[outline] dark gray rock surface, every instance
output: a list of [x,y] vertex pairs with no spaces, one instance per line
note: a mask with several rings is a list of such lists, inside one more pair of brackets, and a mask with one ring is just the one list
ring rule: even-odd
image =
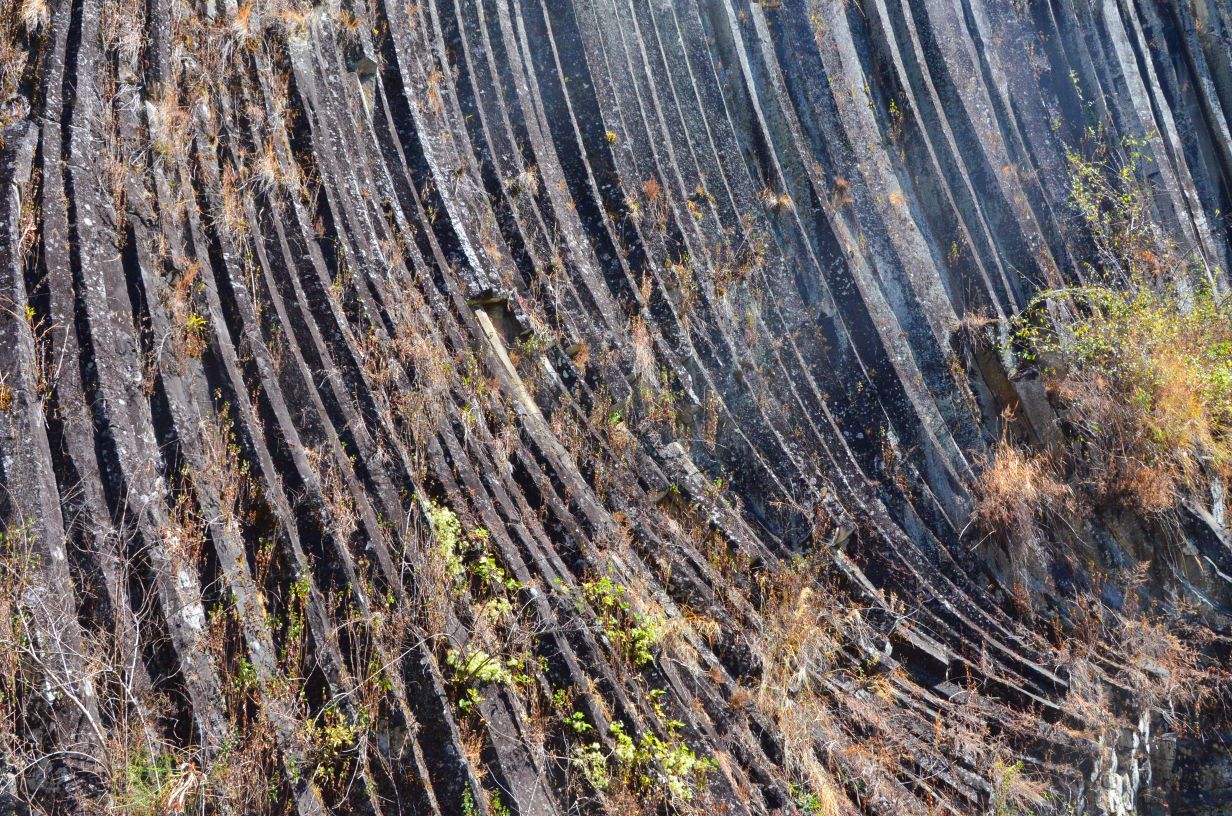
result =
[[[266,742],[262,800],[276,813],[492,813],[492,793],[516,814],[653,810],[579,788],[561,713],[542,705],[564,691],[609,749],[608,722],[682,741],[718,763],[688,807],[719,813],[795,812],[807,805],[774,720],[744,698],[765,673],[763,586],[801,553],[824,552],[836,607],[860,618],[817,679],[831,714],[809,739],[834,788],[820,813],[1230,813],[1226,723],[1179,734],[1121,684],[1116,655],[1076,665],[1064,633],[1073,598],[1095,594],[1091,575],[1151,561],[1151,592],[1200,603],[1205,626],[1225,626],[1232,561],[1222,510],[1195,505],[1177,536],[1129,519],[1066,532],[1025,566],[980,540],[970,527],[972,474],[1002,432],[999,410],[1017,405],[1023,438],[1058,445],[1057,420],[1040,383],[1008,369],[995,337],[1040,287],[1085,279],[1092,244],[1070,204],[1065,148],[1096,132],[1104,143],[1144,138],[1156,219],[1227,288],[1232,167],[1232,7],[1222,0],[458,0],[297,2],[49,0],[45,26],[17,0],[4,14],[25,66],[6,103],[0,165],[0,501],[13,539],[30,543],[23,596],[44,693],[8,731],[3,784],[8,803],[31,797],[47,812],[79,813],[110,802],[104,758],[138,741],[205,770]],[[514,624],[487,619],[482,583],[452,587],[425,514],[446,505],[516,582]],[[671,629],[652,662],[631,667],[578,588],[608,575]],[[492,648],[494,636],[526,656],[519,681],[488,683],[470,714],[450,654]],[[1000,746],[1047,795],[1021,811],[1001,801],[990,746]],[[331,759],[311,728],[337,720],[365,738]],[[1035,599],[1029,616],[1010,599],[1020,589]],[[1091,688],[1116,702],[1093,715]],[[308,768],[345,768],[344,783]]]

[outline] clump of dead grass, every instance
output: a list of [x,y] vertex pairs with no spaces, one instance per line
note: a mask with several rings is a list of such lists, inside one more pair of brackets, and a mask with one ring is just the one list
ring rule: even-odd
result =
[[838,625],[841,611],[835,604],[834,588],[816,581],[815,571],[810,565],[783,571],[772,584],[763,609],[764,627],[759,650],[762,662],[761,682],[750,694],[752,705],[776,724],[783,743],[787,768],[795,784],[816,808],[810,811],[827,816],[841,813],[842,792],[829,768],[821,761],[814,747],[821,734],[836,735],[842,727],[836,722],[824,689],[824,678],[844,663],[841,654],[843,635]]
[[1062,512],[1072,510],[1075,498],[1072,488],[1065,482],[1052,459],[1046,454],[1027,452],[1003,438],[994,449],[973,485],[976,498],[976,520],[987,533],[1002,533],[1010,537],[1033,537],[1038,519],[1048,511]]
[[46,0],[21,0],[19,14],[19,19],[24,30],[29,34],[35,34],[46,28],[50,22],[50,10]]

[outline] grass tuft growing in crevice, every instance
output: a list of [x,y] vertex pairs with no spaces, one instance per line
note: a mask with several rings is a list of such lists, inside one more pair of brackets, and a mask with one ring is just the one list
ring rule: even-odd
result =
[[1064,480],[1052,458],[1048,455],[1026,451],[1003,438],[975,480],[973,487],[976,498],[976,519],[984,530],[1002,531],[1009,536],[1024,539],[1033,538],[1037,521],[1046,511],[1070,509],[1074,503],[1073,490]]

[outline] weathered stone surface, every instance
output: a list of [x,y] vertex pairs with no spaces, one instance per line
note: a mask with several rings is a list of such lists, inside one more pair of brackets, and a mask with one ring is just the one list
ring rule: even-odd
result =
[[[1216,635],[1227,633],[1232,557],[1221,494],[1169,530],[1125,519],[1060,531],[1023,574],[971,530],[970,477],[1003,433],[1056,447],[1062,422],[1039,381],[1018,377],[998,350],[1009,321],[1041,286],[1086,280],[1092,244],[1069,206],[1065,150],[1096,130],[1107,143],[1144,138],[1157,218],[1228,292],[1232,90],[1232,9],[1220,1],[1138,3],[1127,0],[488,0],[223,2],[50,0],[45,25],[16,7],[0,13],[25,68],[0,103],[0,509],[30,547],[31,634],[61,689],[14,728],[40,761],[2,769],[9,801],[30,793],[47,812],[83,812],[106,799],[102,756],[137,739],[206,768],[233,756],[240,722],[269,741],[271,806],[284,813],[492,813],[493,793],[516,814],[594,813],[621,803],[580,796],[571,735],[545,701],[568,699],[606,752],[615,744],[608,722],[688,744],[717,763],[690,806],[734,813],[796,812],[803,783],[766,711],[746,702],[766,677],[766,584],[802,553],[823,554],[844,634],[815,679],[832,717],[807,737],[834,784],[833,813],[1000,813],[989,750],[960,728],[1006,750],[1049,794],[1039,812],[1216,814],[1226,812],[1230,760],[1211,735],[1179,735],[1135,698],[1112,651],[1079,666],[1066,643],[1080,596],[1116,607],[1123,598],[1093,577],[1152,562],[1148,591],[1174,613],[1185,600]],[[509,580],[515,607],[494,613],[482,578],[450,579],[429,518],[447,506]],[[653,660],[633,666],[585,587],[608,576],[669,630]],[[468,711],[457,655],[489,654],[499,634],[522,659]],[[346,751],[347,785],[303,771],[325,763],[313,729],[330,718],[371,735]],[[118,683],[89,650],[110,641],[126,695],[99,708]],[[1110,698],[1108,721],[1080,702]]]

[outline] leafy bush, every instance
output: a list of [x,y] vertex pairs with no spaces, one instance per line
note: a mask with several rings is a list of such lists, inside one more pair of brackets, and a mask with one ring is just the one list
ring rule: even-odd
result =
[[1147,143],[1140,139],[1125,136],[1117,146],[1100,145],[1088,156],[1073,148],[1067,151],[1070,186],[1070,203],[1085,224],[1096,253],[1095,261],[1103,275],[1127,278],[1137,274],[1166,275],[1176,271],[1178,256],[1177,244],[1154,221],[1151,190],[1144,180],[1145,166],[1150,161],[1145,150]]
[[447,653],[446,664],[453,669],[452,684],[457,696],[458,711],[468,715],[476,711],[478,706],[484,699],[479,691],[479,687],[491,684],[505,685],[524,680],[524,675],[513,675],[511,671],[523,668],[522,662],[515,658],[504,658],[479,649],[463,652],[450,649]]
[[461,685],[499,683],[508,683],[512,679],[503,660],[484,651],[478,650],[465,654],[450,649],[447,655],[447,664],[454,669],[456,682]]
[[1039,295],[1021,318],[1015,337],[1025,359],[1036,362],[1045,375],[1090,463],[1089,474],[1101,498],[1119,499],[1144,513],[1163,512],[1175,506],[1181,488],[1198,489],[1207,485],[1211,477],[1228,475],[1232,464],[1232,306],[1206,287],[1191,293],[1175,285],[1153,286],[1137,277],[1122,287],[1095,286],[1054,290]]

